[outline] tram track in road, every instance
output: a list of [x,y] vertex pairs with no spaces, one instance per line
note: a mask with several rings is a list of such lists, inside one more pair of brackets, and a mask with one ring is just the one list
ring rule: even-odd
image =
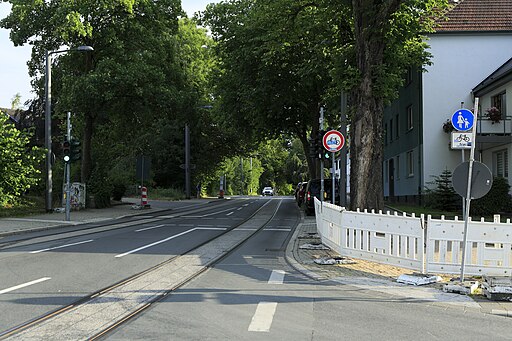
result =
[[145,212],[140,214],[121,217],[118,219],[105,221],[100,223],[97,222],[49,229],[50,230],[29,232],[8,237],[0,238],[0,250],[6,250],[20,246],[35,245],[52,241],[64,240],[81,236],[86,236],[102,232],[115,230],[161,221],[165,219],[171,219],[185,217],[189,214],[198,214],[212,209],[216,209],[232,205],[238,201],[232,201],[214,202],[211,204],[192,205],[181,208],[177,208],[165,209],[154,212],[149,216],[150,212]]
[[278,211],[282,200],[269,200],[251,215],[232,229],[227,230],[214,238],[142,272],[124,279],[108,287],[84,297],[77,301],[5,331],[0,334],[0,340],[8,339],[17,340],[44,339],[83,339],[94,340],[102,337],[159,301],[218,262],[260,230],[264,229],[272,220]]

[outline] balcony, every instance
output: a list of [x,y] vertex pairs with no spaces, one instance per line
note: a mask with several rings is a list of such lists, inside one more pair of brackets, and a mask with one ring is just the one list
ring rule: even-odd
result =
[[504,144],[512,142],[512,116],[507,116],[498,122],[494,122],[487,117],[479,117],[477,123],[477,143],[481,143],[492,144],[490,145],[485,145],[485,148],[489,148],[497,145]]

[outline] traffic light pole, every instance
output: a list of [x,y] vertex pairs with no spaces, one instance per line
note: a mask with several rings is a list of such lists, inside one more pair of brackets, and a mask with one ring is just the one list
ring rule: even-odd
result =
[[[65,162],[65,171],[66,175],[65,180],[66,178],[65,193],[66,197],[65,204],[65,209],[66,221],[70,221],[70,168],[71,160],[67,161],[69,162]],[[71,114],[69,111],[67,114],[67,140],[71,142]]]

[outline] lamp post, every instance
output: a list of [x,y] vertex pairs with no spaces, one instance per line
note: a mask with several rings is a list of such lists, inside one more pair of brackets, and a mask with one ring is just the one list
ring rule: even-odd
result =
[[77,51],[86,52],[95,50],[90,46],[79,46],[79,47],[70,49],[46,51],[45,69],[45,145],[47,150],[46,163],[46,212],[52,212],[52,165],[53,161],[52,152],[51,125],[51,55],[71,51]]

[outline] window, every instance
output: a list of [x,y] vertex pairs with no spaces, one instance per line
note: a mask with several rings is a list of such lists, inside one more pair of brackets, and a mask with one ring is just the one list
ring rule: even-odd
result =
[[495,152],[493,157],[494,161],[494,175],[498,177],[501,177],[508,178],[508,150],[507,151],[506,149]]
[[401,156],[397,155],[396,160],[396,179],[399,180],[400,178],[400,157]]
[[399,137],[399,115],[397,115],[399,114],[395,115],[395,135],[396,133],[395,138],[398,139]]
[[413,151],[409,151],[406,155],[407,176],[410,177],[414,176],[414,164]]
[[389,141],[390,143],[393,139],[393,119],[391,119],[389,125],[389,130],[390,128],[389,135]]
[[412,83],[413,77],[413,69],[412,67],[408,67],[407,69],[406,78],[406,85],[410,85],[408,84]]
[[413,128],[413,116],[412,105],[411,105],[407,107],[407,128],[408,130],[412,130]]
[[388,143],[388,126],[386,122],[384,125],[384,144],[387,145]]
[[389,161],[387,160],[385,160],[384,165],[383,172],[384,170],[384,177],[385,183],[388,183],[388,165]]
[[500,111],[502,120],[505,117],[506,113],[506,91],[491,97],[491,106],[496,108]]

